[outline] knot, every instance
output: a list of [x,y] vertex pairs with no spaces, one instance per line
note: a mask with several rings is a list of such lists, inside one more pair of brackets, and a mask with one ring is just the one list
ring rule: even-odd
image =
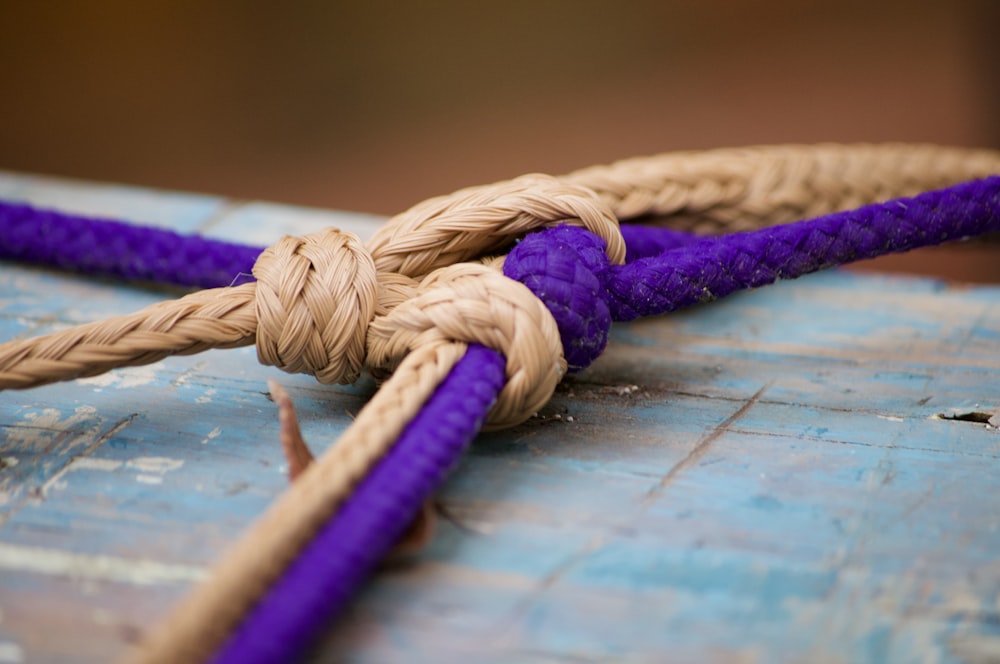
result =
[[377,296],[376,272],[373,260],[354,234],[327,228],[321,232],[301,237],[286,236],[262,253],[253,267],[253,274],[257,279],[255,303],[258,324],[256,340],[259,361],[291,373],[313,374],[322,383],[349,383],[355,381],[364,365],[367,328],[375,313]]
[[588,367],[603,351],[607,343],[612,320],[605,281],[610,266],[603,239],[574,227],[564,226],[529,235],[513,249],[504,262],[503,271],[506,276],[526,285],[551,313],[558,327],[564,353],[570,373]]
[[408,352],[427,344],[463,342],[478,343],[503,353],[506,357],[506,383],[489,416],[489,424],[496,426],[514,425],[527,419],[547,402],[566,369],[556,324],[544,305],[524,286],[483,265],[464,263],[433,272],[422,281],[416,296],[398,306],[386,315],[375,318],[368,329],[368,362],[372,367],[392,370]]

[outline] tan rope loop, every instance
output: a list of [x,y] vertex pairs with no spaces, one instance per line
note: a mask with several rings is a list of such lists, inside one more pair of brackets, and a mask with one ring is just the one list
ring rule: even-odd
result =
[[431,198],[390,219],[367,243],[379,271],[394,272],[418,278],[438,268],[469,260],[502,249],[524,234],[543,227],[565,223],[582,226],[605,240],[609,257],[616,264],[624,261],[625,247],[616,216],[607,204],[587,188],[567,183],[548,175],[530,174],[505,182],[463,189],[446,196]]
[[322,232],[302,237],[285,236],[261,254],[252,270],[256,279],[257,349],[260,363],[276,366],[286,372],[313,374],[322,383],[350,383],[356,380],[364,364],[367,327],[375,313],[378,288],[374,263],[356,235],[334,229],[327,229]]
[[567,368],[556,323],[544,305],[524,285],[506,278],[487,266],[465,263],[438,270],[425,278],[416,297],[401,304],[388,314],[374,319],[369,330],[369,365],[390,370],[410,351],[429,345],[455,342],[480,343],[506,355],[506,384],[489,416],[489,423],[494,426],[508,426],[522,422],[546,404]]

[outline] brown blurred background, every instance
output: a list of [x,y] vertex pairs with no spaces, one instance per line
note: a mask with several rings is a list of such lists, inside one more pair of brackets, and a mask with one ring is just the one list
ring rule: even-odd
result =
[[[920,1],[711,0],[439,2],[198,2],[185,0],[25,2],[0,1],[0,168],[389,214],[429,196],[530,171],[563,172],[594,163],[667,150],[778,142],[902,140],[1000,148],[1000,3],[994,0]],[[979,248],[953,248],[880,263],[967,279],[1000,280],[1000,254]]]

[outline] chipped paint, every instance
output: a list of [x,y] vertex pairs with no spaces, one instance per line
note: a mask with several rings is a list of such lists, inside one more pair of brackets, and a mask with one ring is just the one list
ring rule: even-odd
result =
[[135,559],[105,555],[94,555],[0,542],[0,570],[11,572],[24,572],[58,576],[84,581],[112,581],[137,585],[153,585],[197,582],[208,576],[205,568],[186,565],[165,563],[146,559]]
[[199,404],[211,403],[213,397],[218,391],[214,388],[209,388],[205,390],[202,396],[197,397],[194,401]]
[[222,432],[221,427],[216,426],[208,433],[206,437],[201,440],[201,444],[206,445],[212,440],[218,437]]
[[157,485],[163,483],[163,477],[159,475],[150,475],[140,474],[136,476],[136,481],[140,483],[147,484]]
[[117,470],[122,467],[123,462],[118,460],[90,457],[76,457],[71,461],[69,470],[86,470],[110,472]]
[[103,388],[112,387],[116,389],[130,389],[154,383],[158,379],[158,375],[163,366],[162,361],[154,364],[132,367],[128,367],[111,371],[97,376],[77,379],[75,382],[79,385],[91,386],[97,388]]
[[126,468],[137,470],[143,473],[154,474],[163,474],[180,469],[185,464],[184,460],[165,457],[138,457],[127,461]]
[[96,440],[100,433],[101,420],[94,417],[97,411],[93,406],[86,405],[76,407],[71,415],[64,417],[61,410],[54,408],[44,408],[39,411],[29,410],[22,415],[22,422],[17,424],[6,433],[6,448],[32,449],[48,445],[53,431],[64,431],[89,420],[94,420],[93,424],[76,436],[70,448],[87,445]]

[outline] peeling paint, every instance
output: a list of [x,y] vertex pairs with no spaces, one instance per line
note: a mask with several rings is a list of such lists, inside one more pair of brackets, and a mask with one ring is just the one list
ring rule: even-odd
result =
[[203,395],[196,398],[195,402],[200,404],[209,403],[212,401],[212,397],[217,393],[217,388],[208,388]]
[[213,430],[209,432],[205,438],[201,440],[201,444],[208,444],[212,440],[218,437],[222,432],[220,427],[216,426]]
[[176,459],[165,457],[139,457],[129,460],[126,464],[126,468],[137,470],[142,473],[159,474],[161,475],[181,468],[184,464],[184,460]]
[[151,384],[157,380],[158,373],[164,366],[162,362],[149,365],[118,369],[93,377],[77,379],[76,384],[91,386],[98,388],[111,387],[117,389],[128,389]]
[[122,467],[123,462],[118,460],[89,457],[77,457],[72,460],[69,470],[89,470],[111,472],[116,470]]
[[[40,411],[29,410],[22,415],[23,422],[12,427],[8,432],[6,441],[8,448],[32,449],[39,446],[46,446],[50,443],[53,431],[61,432],[94,418],[97,411],[93,406],[80,406],[75,408],[73,414],[64,418],[62,411],[55,408],[45,408]],[[102,422],[99,418],[88,428],[74,437],[73,446],[88,445],[98,438]]]

